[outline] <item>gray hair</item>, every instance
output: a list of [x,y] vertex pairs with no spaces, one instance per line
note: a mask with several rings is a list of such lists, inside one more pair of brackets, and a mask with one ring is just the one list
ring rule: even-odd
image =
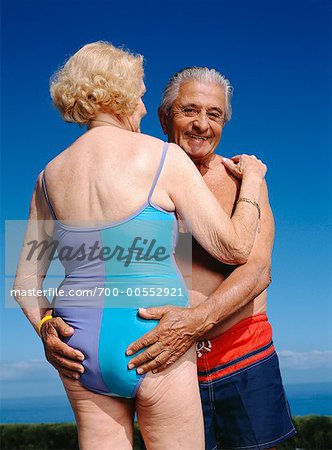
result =
[[179,94],[179,90],[182,84],[188,81],[194,80],[203,83],[219,84],[225,91],[226,102],[225,121],[230,121],[232,113],[231,101],[233,89],[228,79],[215,69],[210,69],[206,67],[194,67],[183,68],[172,76],[164,89],[162,97],[162,102],[160,108],[168,115],[170,112],[173,104]]

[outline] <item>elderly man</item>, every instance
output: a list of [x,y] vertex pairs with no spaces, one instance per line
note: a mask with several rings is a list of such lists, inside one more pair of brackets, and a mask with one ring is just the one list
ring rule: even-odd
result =
[[[287,401],[282,385],[277,356],[272,343],[272,331],[266,315],[266,289],[270,282],[271,255],[274,237],[274,224],[266,187],[261,199],[261,222],[253,250],[247,263],[236,268],[223,265],[207,253],[197,242],[193,242],[192,283],[192,307],[189,311],[170,308],[155,308],[140,312],[141,316],[148,319],[161,319],[159,325],[151,332],[129,347],[131,355],[144,347],[150,347],[130,362],[142,371],[160,371],[179,357],[197,339],[198,372],[205,423],[206,449],[216,449],[218,433],[222,448],[261,449],[273,448],[279,443],[295,434]],[[168,135],[168,140],[179,145],[195,163],[207,185],[226,211],[231,215],[238,197],[239,180],[230,173],[221,162],[222,157],[214,153],[220,141],[224,125],[231,118],[231,87],[229,81],[214,69],[200,68],[187,68],[175,74],[166,86],[158,113],[164,133]],[[180,268],[186,265],[179,257],[178,261]]]
[[[223,448],[272,449],[279,443],[295,434],[281,380],[278,363],[272,340],[272,331],[266,315],[266,289],[270,282],[271,255],[274,237],[274,223],[265,186],[260,205],[261,221],[254,247],[247,263],[238,267],[227,266],[213,259],[197,242],[193,242],[192,283],[192,306],[187,309],[171,307],[152,308],[139,311],[142,318],[161,320],[156,328],[128,347],[127,354],[132,355],[145,347],[149,347],[130,361],[139,373],[150,371],[159,372],[175,361],[197,341],[198,372],[205,423],[206,449],[216,449],[218,438]],[[220,141],[224,125],[231,118],[231,87],[227,79],[213,69],[201,68],[187,68],[175,74],[166,86],[159,112],[162,127],[169,141],[179,144],[195,163],[207,185],[230,216],[238,197],[239,180],[229,172],[221,162],[222,157],[214,153]],[[58,339],[58,333],[68,337],[73,331],[59,318],[54,318],[45,328],[43,337],[47,359],[64,375],[78,378],[82,367],[77,361],[81,355]],[[180,256],[178,260],[179,266],[185,271],[187,261]]]

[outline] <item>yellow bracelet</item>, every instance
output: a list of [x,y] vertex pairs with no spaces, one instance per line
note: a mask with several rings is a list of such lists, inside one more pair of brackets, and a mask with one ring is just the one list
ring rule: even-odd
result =
[[47,321],[51,319],[53,319],[53,317],[49,315],[48,315],[44,317],[43,317],[40,322],[38,328],[38,333],[41,337],[41,328],[43,324]]

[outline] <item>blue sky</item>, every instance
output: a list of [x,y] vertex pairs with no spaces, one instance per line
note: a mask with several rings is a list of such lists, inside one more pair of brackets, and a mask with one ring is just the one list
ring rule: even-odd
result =
[[[240,153],[256,153],[268,166],[267,180],[277,229],[273,263],[273,282],[269,290],[268,312],[274,328],[274,341],[279,352],[286,382],[309,381],[327,381],[332,375],[331,294],[331,280],[329,264],[331,260],[331,185],[329,180],[331,137],[331,3],[327,0],[295,0],[211,1],[205,4],[196,0],[170,1],[157,3],[152,1],[126,2],[96,1],[94,5],[85,0],[49,1],[3,0],[2,5],[2,219],[26,219],[35,178],[47,163],[83,131],[75,125],[63,123],[51,104],[48,92],[49,77],[69,56],[86,43],[98,40],[106,40],[144,55],[147,91],[145,98],[148,114],[142,124],[142,132],[163,138],[156,113],[162,89],[171,75],[180,68],[192,65],[215,67],[227,76],[234,87],[233,114],[231,122],[226,126],[218,152],[228,156]],[[4,308],[1,304],[1,355],[4,380],[3,387],[10,379],[13,392],[28,388],[32,395],[46,393],[50,386],[41,379],[34,381],[38,363],[44,368],[42,347],[21,311]]]

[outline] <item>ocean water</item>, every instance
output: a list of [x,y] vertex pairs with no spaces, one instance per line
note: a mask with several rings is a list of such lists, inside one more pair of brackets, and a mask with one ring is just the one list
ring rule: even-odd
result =
[[312,414],[317,415],[332,415],[332,383],[311,383],[309,384],[300,384],[286,385],[285,388],[290,406],[292,415],[294,416],[298,415],[300,416]]
[[74,422],[74,416],[68,400],[65,396],[49,396],[51,397],[15,398],[9,398],[1,399],[0,406],[0,423],[51,423]]
[[[74,422],[74,417],[69,402],[65,396],[49,396],[51,397],[18,398],[7,398],[1,399],[0,406],[0,423],[45,423]],[[318,415],[332,415],[332,383],[309,384],[289,385],[285,387],[293,416],[313,414]]]

